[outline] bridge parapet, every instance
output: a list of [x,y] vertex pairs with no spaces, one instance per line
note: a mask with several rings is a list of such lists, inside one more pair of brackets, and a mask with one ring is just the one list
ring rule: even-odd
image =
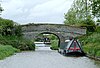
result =
[[53,32],[58,32],[63,33],[61,32],[66,33],[71,33],[83,35],[86,34],[86,28],[78,27],[65,25],[63,24],[34,24],[32,25],[26,25],[22,26],[22,31],[25,32],[44,32],[42,31],[47,32],[45,31]]

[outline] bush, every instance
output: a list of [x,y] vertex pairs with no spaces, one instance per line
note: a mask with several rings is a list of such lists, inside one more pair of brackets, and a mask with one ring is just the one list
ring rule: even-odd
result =
[[[6,45],[10,45],[21,50],[35,50],[35,46],[34,43],[29,40],[24,39],[22,36],[22,30],[21,25],[19,25],[15,22],[11,20],[7,19],[0,18],[0,44]],[[33,46],[32,47],[32,45],[33,45]]]
[[13,47],[9,45],[0,45],[0,59],[4,59],[4,58],[14,54],[14,53],[19,52],[20,52],[20,50]]
[[100,54],[98,54],[100,49],[100,48],[99,44],[96,43],[92,44],[94,43],[90,43],[86,44],[83,48],[86,53],[90,55],[95,57],[96,56],[100,56]]
[[96,54],[97,57],[100,57],[100,52],[99,50]]
[[100,33],[100,26],[97,26],[96,28],[96,32],[99,33]]
[[25,39],[21,37],[13,36],[0,36],[0,44],[6,45],[10,45],[21,50],[35,50],[35,44],[29,40]]
[[83,40],[84,46],[83,47],[84,51],[90,55],[95,56],[93,57],[97,56],[100,56],[99,52],[100,48],[100,41],[99,43],[100,39],[99,36],[100,38],[100,33],[96,32],[93,33],[89,36],[84,36],[80,38],[79,38],[82,42]]
[[58,50],[58,40],[51,40],[51,49],[54,50]]

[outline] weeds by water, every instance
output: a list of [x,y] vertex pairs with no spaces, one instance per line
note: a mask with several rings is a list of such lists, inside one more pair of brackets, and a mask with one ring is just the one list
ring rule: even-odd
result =
[[83,47],[84,51],[88,54],[95,57],[100,57],[100,29],[99,31],[100,27],[97,27],[96,31],[91,34],[92,35],[87,35],[80,38],[81,42],[82,40],[84,45]]
[[19,52],[20,52],[20,50],[13,47],[9,45],[1,45],[0,43],[0,60],[5,58],[6,57],[7,57],[14,54],[14,53]]

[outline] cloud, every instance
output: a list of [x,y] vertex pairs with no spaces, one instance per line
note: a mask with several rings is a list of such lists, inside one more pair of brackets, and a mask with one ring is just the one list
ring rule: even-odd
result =
[[64,19],[64,13],[66,13],[70,7],[73,1],[74,0],[40,0],[42,1],[38,0],[4,0],[2,3],[2,5],[4,9],[3,14],[2,12],[2,17],[14,20],[14,21],[22,24],[26,23],[35,22],[58,22],[59,25],[59,21],[61,23],[63,23]]

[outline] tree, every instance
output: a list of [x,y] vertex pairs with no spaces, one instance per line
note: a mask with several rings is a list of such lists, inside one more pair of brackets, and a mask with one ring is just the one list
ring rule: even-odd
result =
[[16,34],[14,35],[21,36],[22,36],[22,29],[20,25],[15,25],[13,29],[13,32]]
[[[74,0],[74,1],[71,7],[67,13],[65,15],[65,19],[64,23],[66,24],[75,25],[80,25],[78,26],[85,24],[86,24],[86,20],[88,19],[92,20],[93,18],[91,14],[91,9],[90,2],[88,2],[88,3],[85,1],[87,0]],[[86,3],[88,4],[86,6]]]
[[11,20],[7,19],[0,18],[0,34],[5,35],[12,35],[21,36],[22,35],[21,26],[17,24],[17,23]]
[[64,23],[68,25],[72,25],[77,26],[86,27],[87,28],[87,32],[91,32],[95,31],[95,24],[93,20],[94,16],[93,18],[92,12],[91,9],[92,11],[91,6],[91,2],[88,0],[74,0],[74,1],[71,7],[67,13],[65,15],[65,19]]
[[65,19],[67,19],[63,22],[68,25],[71,24],[72,25],[76,23],[77,22],[76,19],[76,12],[72,9],[70,9],[66,15],[65,13]]
[[2,26],[2,31],[1,31],[3,35],[9,35],[13,33],[11,33],[13,26],[14,28],[13,24],[14,26],[14,22],[12,20],[4,19],[1,18],[0,21],[0,26]]
[[89,0],[89,2],[91,2],[92,14],[92,15],[100,20],[100,0]]

